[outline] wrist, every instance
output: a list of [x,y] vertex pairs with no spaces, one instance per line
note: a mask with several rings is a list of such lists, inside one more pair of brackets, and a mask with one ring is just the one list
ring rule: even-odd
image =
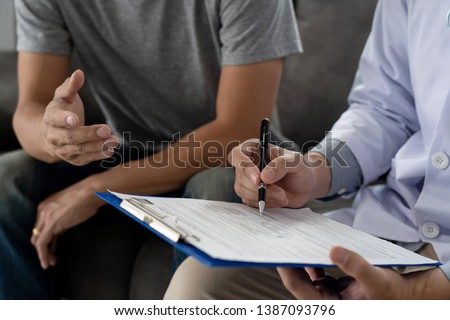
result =
[[305,164],[308,168],[311,174],[311,180],[314,187],[312,190],[312,198],[318,198],[322,197],[326,195],[330,189],[332,180],[332,175],[330,166],[328,164],[327,160],[323,154],[316,152],[311,152],[304,155]]
[[450,299],[450,282],[446,276],[440,268],[436,268],[429,270],[420,272],[416,272],[406,275],[407,291],[408,295],[405,299],[436,299]]
[[83,193],[85,199],[87,199],[91,204],[91,205],[96,207],[98,209],[106,203],[102,199],[96,196],[95,192],[105,192],[108,190],[104,187],[100,178],[100,174],[95,174],[90,176],[79,182],[77,187],[81,189]]

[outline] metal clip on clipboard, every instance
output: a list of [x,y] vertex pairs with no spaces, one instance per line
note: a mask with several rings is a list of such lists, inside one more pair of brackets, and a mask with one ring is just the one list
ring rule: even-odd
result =
[[[152,228],[174,242],[178,242],[180,239],[185,240],[189,238],[200,242],[199,238],[188,231],[179,224],[176,216],[171,214],[164,215],[150,208],[149,205],[154,205],[149,200],[142,198],[130,198],[122,200],[120,206],[146,223]],[[173,225],[169,225],[164,221],[167,217],[173,220]]]

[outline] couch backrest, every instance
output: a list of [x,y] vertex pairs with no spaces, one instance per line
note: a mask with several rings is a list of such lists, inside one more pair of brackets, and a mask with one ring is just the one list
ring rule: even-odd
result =
[[17,101],[17,78],[16,65],[17,61],[15,53],[0,53],[0,152],[18,147],[18,144],[12,129],[12,117]]
[[352,85],[359,58],[370,30],[374,11],[377,0],[297,0],[297,7],[300,31],[304,47],[304,54],[287,58],[278,100],[278,104],[283,132],[286,136],[301,145],[310,140],[321,140],[332,125],[347,108],[347,97]]

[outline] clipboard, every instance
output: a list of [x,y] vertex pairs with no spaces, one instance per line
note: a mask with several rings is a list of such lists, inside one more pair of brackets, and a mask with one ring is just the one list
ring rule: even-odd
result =
[[[195,246],[195,242],[198,241],[200,246],[201,239],[192,234],[177,222],[177,216],[171,214],[169,210],[160,212],[151,208],[154,203],[163,202],[167,204],[169,199],[170,203],[177,200],[186,201],[202,201],[210,203],[216,203],[213,201],[186,199],[177,199],[153,197],[149,197],[119,194],[117,196],[113,193],[97,193],[95,194],[143,226],[162,239],[189,256],[191,256],[203,264],[209,267],[315,267],[320,268],[335,267],[330,263],[322,263],[306,262],[298,263],[296,259],[295,263],[274,262],[267,259],[263,262],[257,261],[252,262],[232,259],[223,259],[212,257],[211,255]],[[372,263],[376,266],[392,267],[413,266],[436,267],[442,263],[418,255],[384,240],[378,239],[363,232],[359,231],[347,226],[343,227],[351,229],[353,233],[359,233],[372,239],[386,250],[396,251],[399,256],[406,254],[404,262],[397,261],[394,263]],[[334,221],[321,215],[311,212],[311,214],[320,218],[319,223],[327,222],[342,225]],[[249,208],[241,204],[222,203],[227,207],[240,206],[239,209],[249,210]],[[413,258],[415,262],[411,262],[411,255]],[[313,223],[314,229],[317,224]],[[299,220],[297,215],[295,221]],[[275,241],[272,237],[268,239]],[[320,243],[320,239],[315,242]],[[126,196],[126,198],[118,198],[121,197]]]

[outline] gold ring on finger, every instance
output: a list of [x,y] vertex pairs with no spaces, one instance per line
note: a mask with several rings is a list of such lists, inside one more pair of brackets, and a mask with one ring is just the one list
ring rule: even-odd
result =
[[38,236],[40,235],[40,231],[39,229],[35,227],[35,228],[32,229],[32,235],[37,237]]

